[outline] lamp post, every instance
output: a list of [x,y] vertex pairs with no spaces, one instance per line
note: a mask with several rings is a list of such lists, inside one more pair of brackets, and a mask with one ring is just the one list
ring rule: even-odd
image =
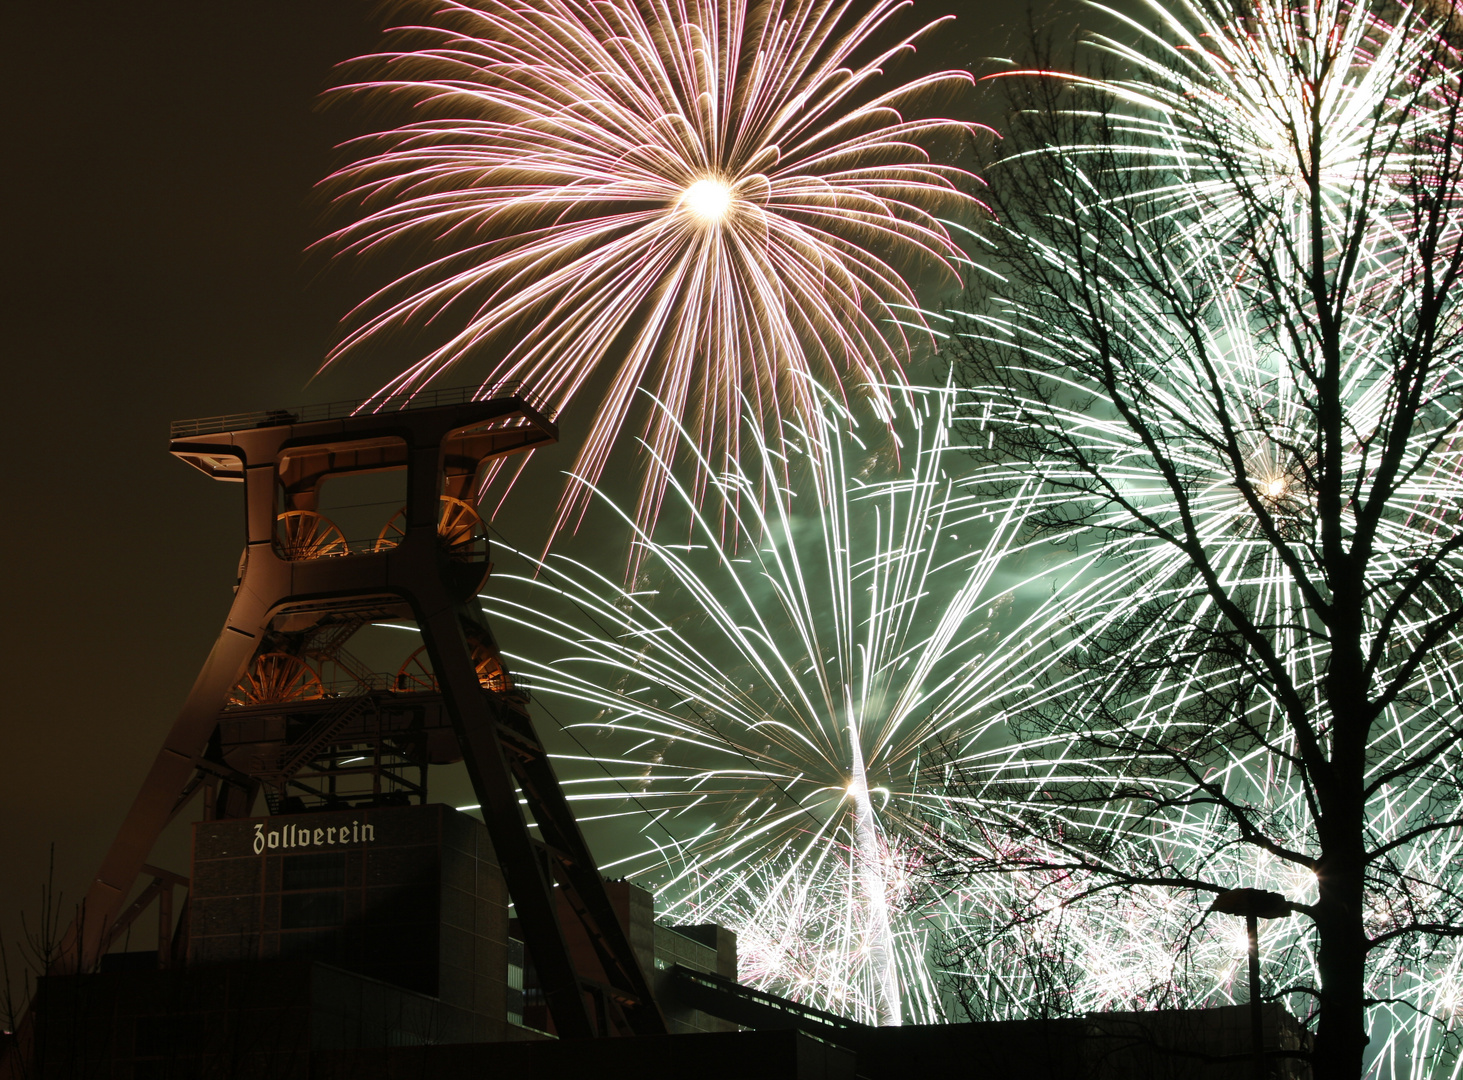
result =
[[1210,908],[1211,912],[1245,916],[1248,944],[1249,996],[1251,1011],[1251,1038],[1255,1080],[1266,1080],[1264,1056],[1263,1028],[1258,941],[1258,920],[1287,917],[1293,912],[1290,903],[1282,894],[1253,888],[1241,888],[1219,893]]

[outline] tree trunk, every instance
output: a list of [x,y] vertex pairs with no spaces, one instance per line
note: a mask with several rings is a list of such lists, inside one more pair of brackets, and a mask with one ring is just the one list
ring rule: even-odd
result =
[[[1312,772],[1319,812],[1316,824],[1321,857],[1317,870],[1318,890],[1315,919],[1318,938],[1317,961],[1321,998],[1314,1048],[1312,1080],[1358,1080],[1362,1075],[1366,1044],[1366,968],[1369,949],[1365,926],[1366,815],[1365,783],[1369,726],[1369,688],[1364,677],[1364,570],[1369,552],[1355,550],[1334,555],[1328,564],[1334,599],[1330,624],[1332,655],[1323,683],[1332,729],[1330,763]],[[1332,431],[1328,442],[1339,444],[1339,432]]]
[[1318,940],[1317,961],[1321,998],[1313,1055],[1312,1080],[1356,1080],[1362,1076],[1364,1052],[1368,1041],[1365,1013],[1367,942],[1364,925],[1364,855],[1359,775],[1352,791],[1346,792],[1344,807],[1335,807],[1323,816],[1319,831],[1323,856],[1317,870],[1319,893],[1315,909]]
[[1319,928],[1318,966],[1321,979],[1322,1006],[1314,1043],[1312,1080],[1355,1080],[1362,1075],[1364,1050],[1369,1040],[1365,1031],[1364,985],[1366,952],[1360,931],[1358,920],[1338,919],[1335,928],[1322,923]]

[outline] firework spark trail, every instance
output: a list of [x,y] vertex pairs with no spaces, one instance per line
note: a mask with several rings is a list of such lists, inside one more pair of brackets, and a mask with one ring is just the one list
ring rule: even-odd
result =
[[[1335,226],[1344,223],[1357,186],[1374,181],[1390,183],[1404,178],[1415,159],[1406,153],[1386,155],[1387,167],[1378,172],[1376,147],[1387,140],[1413,145],[1435,122],[1430,112],[1409,107],[1421,78],[1445,96],[1448,73],[1435,63],[1436,35],[1416,32],[1416,12],[1400,8],[1401,25],[1377,17],[1347,0],[1307,0],[1297,5],[1261,0],[1243,30],[1215,15],[1218,9],[1200,3],[1147,1],[1159,25],[1150,28],[1116,11],[1104,9],[1137,32],[1148,51],[1114,39],[1098,38],[1099,45],[1140,74],[1105,84],[1134,109],[1123,114],[1128,133],[1153,136],[1154,170],[1170,172],[1169,178],[1146,194],[1166,200],[1180,213],[1203,205],[1211,217],[1230,215],[1220,235],[1247,224],[1235,197],[1234,173],[1215,169],[1212,132],[1219,129],[1260,200],[1291,218],[1305,209],[1311,172],[1319,178],[1323,210]],[[1317,122],[1333,135],[1322,144],[1320,161],[1311,162],[1312,146],[1300,135]],[[1307,32],[1311,25],[1332,28],[1325,36]]]
[[[778,445],[753,431],[753,452],[712,477],[735,528],[727,544],[686,486],[667,476],[676,503],[692,522],[692,543],[672,546],[638,532],[657,591],[625,591],[597,572],[557,555],[541,562],[535,577],[495,578],[494,596],[484,598],[496,623],[511,622],[522,644],[515,664],[537,694],[569,699],[599,712],[583,729],[616,749],[591,756],[614,776],[569,783],[574,801],[634,819],[657,849],[627,860],[623,870],[656,878],[658,896],[672,919],[724,922],[752,942],[742,974],[779,993],[870,1022],[933,1021],[941,1014],[933,974],[925,962],[925,917],[909,912],[919,868],[900,838],[922,822],[923,762],[943,742],[966,745],[1003,681],[1004,669],[992,662],[988,607],[1003,590],[991,580],[1020,520],[1019,500],[987,523],[948,507],[952,483],[944,474],[949,394],[935,392],[905,419],[915,430],[899,467],[859,442],[847,414],[827,397],[815,424],[785,437],[795,459],[789,468]],[[744,497],[785,470],[812,481],[795,489],[775,484],[767,504]],[[549,606],[556,592],[571,603],[563,616]]]
[[[1084,496],[1071,482],[1072,457],[994,466],[974,480],[977,501],[988,483],[1048,483],[1037,510],[1087,503],[1067,541],[1086,548],[1053,571],[1058,583],[1030,643],[1049,680],[1021,704],[1061,700],[1071,715],[1127,716],[1091,740],[1109,748],[1085,758],[1054,738],[965,760],[964,767],[1006,791],[1063,781],[1135,794],[1131,766],[1208,739],[1193,703],[1253,684],[1247,653],[1224,667],[1201,668],[1202,644],[1226,626],[1189,556],[1159,536],[1184,535],[1173,487],[1180,482],[1221,584],[1266,635],[1300,693],[1319,703],[1332,651],[1305,584],[1319,579],[1307,354],[1279,328],[1305,324],[1272,293],[1360,238],[1349,306],[1336,334],[1350,443],[1341,455],[1347,490],[1365,493],[1378,467],[1375,447],[1394,407],[1393,343],[1419,312],[1415,199],[1436,208],[1443,252],[1458,232],[1456,201],[1434,199],[1416,179],[1457,123],[1457,98],[1444,69],[1457,60],[1403,7],[1387,23],[1356,6],[1324,2],[1249,8],[1242,29],[1209,6],[1178,4],[1164,11],[1158,51],[1122,53],[1139,78],[1086,86],[1110,91],[1118,109],[1119,156],[1138,178],[1114,202],[1077,209],[1110,230],[1113,246],[1087,264],[1055,245],[1040,249],[1055,282],[1098,268],[1111,356],[1139,358],[1152,377],[1120,403],[1152,433],[1159,448],[1141,443],[1060,304],[1008,295],[958,321],[957,333],[1039,380],[1051,374],[1069,394],[1013,400],[1000,386],[976,386],[963,421],[979,446],[1004,425],[1061,431],[1098,478]],[[1454,635],[1386,706],[1371,747],[1368,845],[1385,852],[1368,883],[1367,932],[1380,940],[1369,961],[1378,1058],[1420,1077],[1440,1063],[1441,1032],[1426,1017],[1455,1018],[1459,950],[1444,941],[1431,956],[1412,952],[1398,927],[1455,917],[1457,830],[1427,832],[1428,823],[1459,817],[1461,753],[1454,741],[1463,658]],[[1274,699],[1252,694],[1241,719],[1257,736],[1249,746],[1212,747],[1202,770],[1144,776],[1146,785],[1190,810],[1163,816],[1161,828],[1117,799],[1082,810],[1049,805],[1050,836],[1107,835],[1106,869],[1260,883],[1304,902],[1316,879],[1240,849],[1236,828],[1203,808],[1222,795],[1299,850],[1315,850],[1315,826],[1291,731]],[[1457,344],[1436,346],[1437,398],[1410,428],[1397,485],[1366,580],[1371,634],[1409,649],[1458,602],[1447,587],[1426,587],[1392,617],[1386,614],[1420,558],[1442,551],[1438,577],[1463,581],[1463,560],[1439,545],[1458,530],[1463,488],[1456,438]],[[1026,866],[1028,894],[1042,895],[1075,935],[1077,1008],[1140,1003],[1148,992],[1194,1003],[1225,996],[1222,932],[1186,955],[1187,973],[1142,964],[1106,985],[1117,950],[1139,948],[1144,935],[1127,927],[1134,906],[1087,904],[1098,877],[1077,869],[1044,880],[1042,866],[1081,863],[1055,840],[1026,852],[1001,848],[1020,827],[1006,806],[956,807],[949,829],[981,823],[963,838],[1012,868]],[[1303,918],[1274,928],[1265,958],[1280,986],[1316,981],[1315,939]],[[992,889],[970,903],[969,941],[1039,954],[1038,936],[991,944],[1004,906]],[[1190,943],[1201,913],[1191,905],[1145,922],[1175,950]],[[1438,755],[1403,787],[1385,781],[1399,760]],[[1319,116],[1327,118],[1318,166],[1296,139]],[[1307,218],[1296,181],[1317,178],[1318,213]],[[1099,146],[1078,146],[1069,160],[1108,166]],[[1080,659],[1097,648],[1116,648],[1101,671]],[[1379,683],[1405,671],[1384,655],[1375,672]],[[1340,526],[1349,535],[1359,526],[1348,508]],[[1051,657],[1075,661],[1067,676]],[[1192,666],[1166,660],[1192,651]]]
[[[1221,5],[1192,0],[1144,0],[1153,24],[1099,4],[1099,9],[1134,32],[1138,45],[1100,34],[1089,39],[1127,75],[1100,80],[1054,71],[1012,71],[997,77],[1047,75],[1100,90],[1122,108],[1115,134],[1131,140],[1132,168],[1155,179],[1142,190],[1141,200],[1186,220],[1196,258],[1210,258],[1237,237],[1260,235],[1277,244],[1292,268],[1305,266],[1313,253],[1294,243],[1305,231],[1296,224],[1310,213],[1309,184],[1314,176],[1327,228],[1341,236],[1352,222],[1356,193],[1363,188],[1381,189],[1401,198],[1433,148],[1433,141],[1455,121],[1458,51],[1429,27],[1425,5],[1400,5],[1383,17],[1350,0],[1304,0],[1297,4],[1261,0],[1250,8],[1246,25],[1236,26]],[[1379,217],[1367,223],[1375,235],[1360,274],[1385,276],[1406,241],[1407,222]],[[1319,147],[1312,147],[1304,134],[1314,124],[1328,133]],[[1080,156],[1105,153],[1109,147],[1071,146],[1067,152]],[[1226,161],[1215,161],[1215,133],[1222,133]],[[1256,201],[1267,208],[1263,218],[1253,216]]]
[[[845,374],[868,388],[876,414],[893,408],[885,386],[911,354],[907,326],[929,341],[899,266],[934,264],[951,274],[962,255],[936,213],[957,217],[974,207],[968,172],[932,161],[924,146],[970,131],[972,125],[947,119],[906,118],[901,111],[942,87],[970,81],[967,72],[940,72],[873,94],[882,66],[939,23],[884,45],[898,0],[878,0],[857,16],[833,0],[614,0],[436,1],[434,25],[401,30],[421,42],[353,63],[368,74],[334,93],[413,102],[424,118],[357,142],[371,152],[327,181],[362,217],[326,241],[347,252],[363,253],[404,240],[436,245],[440,252],[363,303],[327,364],[398,325],[436,319],[457,329],[381,392],[412,392],[451,366],[498,349],[482,386],[523,379],[556,409],[572,401],[599,367],[614,369],[574,471],[594,483],[642,388],[666,404],[645,421],[650,450],[668,458],[680,440],[673,420],[691,429],[703,458],[737,454],[748,414],[777,437],[784,419],[817,412],[809,374],[834,387]],[[653,522],[665,489],[664,471],[650,468],[633,521]],[[560,504],[561,528],[588,496],[575,485]]]

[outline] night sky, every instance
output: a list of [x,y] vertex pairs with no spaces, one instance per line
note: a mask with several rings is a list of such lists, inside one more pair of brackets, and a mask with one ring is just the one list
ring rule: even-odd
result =
[[[51,841],[66,912],[84,891],[223,622],[242,538],[242,491],[210,481],[166,455],[169,420],[364,396],[380,383],[381,364],[361,363],[311,378],[361,283],[303,250],[323,233],[323,204],[312,188],[340,159],[333,145],[362,130],[359,117],[321,113],[314,105],[335,64],[372,48],[385,21],[379,6],[358,0],[253,0],[245,4],[15,0],[0,17],[6,86],[6,373],[4,579],[3,779],[0,783],[0,931],[13,943],[22,910],[35,921]],[[967,0],[955,8],[959,22],[919,57],[918,69],[983,65],[1021,35],[1025,15],[1015,4]],[[524,497],[499,525],[521,544],[540,536],[550,503]],[[563,419],[565,443],[533,462],[549,491],[572,460],[577,428],[572,410]],[[175,847],[154,859],[186,874],[187,849]],[[950,8],[920,0],[916,15],[933,19]]]

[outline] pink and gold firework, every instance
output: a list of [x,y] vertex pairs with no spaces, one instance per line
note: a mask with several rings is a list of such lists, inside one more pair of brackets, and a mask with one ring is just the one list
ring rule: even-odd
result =
[[[413,104],[419,118],[359,142],[369,153],[329,180],[359,217],[327,240],[353,255],[412,240],[428,255],[357,308],[331,362],[393,327],[434,322],[443,329],[428,351],[381,392],[410,394],[450,368],[471,364],[485,389],[505,380],[524,380],[553,407],[564,407],[594,380],[593,421],[573,471],[593,484],[621,430],[642,404],[649,451],[672,454],[683,424],[706,460],[736,453],[743,409],[751,408],[767,431],[781,432],[783,417],[815,411],[811,380],[856,385],[887,415],[887,390],[919,342],[930,339],[905,271],[930,266],[952,274],[960,253],[943,219],[973,209],[973,177],[955,165],[934,161],[932,150],[953,158],[971,125],[947,119],[906,116],[905,108],[970,80],[966,72],[944,71],[878,91],[882,68],[938,22],[907,36],[891,36],[889,23],[904,3],[878,0],[861,13],[833,0],[533,0],[437,0],[429,25],[396,30],[400,48],[356,60],[340,93]],[[649,470],[635,518],[645,524],[655,518],[665,479]],[[566,495],[559,525],[575,511]]]

